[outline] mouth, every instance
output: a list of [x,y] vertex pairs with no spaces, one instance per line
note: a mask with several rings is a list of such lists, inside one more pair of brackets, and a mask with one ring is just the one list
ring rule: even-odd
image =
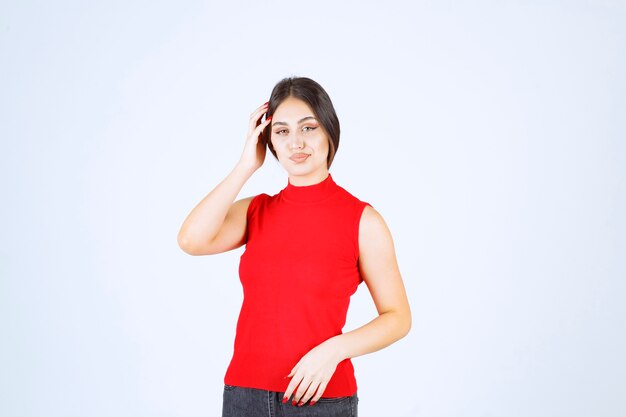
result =
[[300,163],[305,161],[310,155],[311,154],[301,153],[296,153],[292,155],[291,155],[289,159],[296,163]]

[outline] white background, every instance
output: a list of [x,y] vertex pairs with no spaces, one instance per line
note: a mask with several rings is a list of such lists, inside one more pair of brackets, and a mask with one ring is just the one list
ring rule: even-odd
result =
[[[228,173],[240,155],[250,112],[267,100],[274,84],[287,75],[309,76],[322,84],[333,98],[342,126],[341,144],[331,172],[338,183],[379,210],[392,230],[415,321],[410,335],[385,350],[355,359],[362,416],[575,417],[626,416],[626,278],[626,127],[626,4],[622,1],[399,1],[231,2],[121,0],[102,2],[58,1],[3,1],[0,7],[0,219],[0,415],[9,417],[220,416],[223,376],[230,357],[242,293],[236,272],[241,251],[213,257],[190,257],[177,248],[176,235],[187,213]],[[241,194],[275,193],[287,184],[279,164],[270,158]],[[376,312],[364,284],[354,297],[345,331],[370,321]]]

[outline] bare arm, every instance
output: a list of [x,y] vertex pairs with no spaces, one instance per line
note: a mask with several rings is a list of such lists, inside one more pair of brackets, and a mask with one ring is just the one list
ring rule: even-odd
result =
[[185,220],[178,234],[178,243],[182,250],[191,255],[206,255],[224,252],[241,246],[244,242],[246,227],[246,215],[251,197],[233,202],[243,186],[251,175],[239,168],[235,167],[233,171],[217,186],[206,196],[196,206],[189,214]]
[[376,351],[388,346],[407,335],[411,327],[412,321],[409,303],[397,262],[392,237],[381,215],[371,207],[366,207],[361,220],[359,241],[360,249],[359,265],[361,274],[371,294],[377,310],[378,316],[364,326],[344,334],[337,336],[336,345],[342,360],[359,356]]
[[293,392],[295,401],[305,403],[310,399],[312,403],[316,402],[322,395],[339,362],[379,350],[402,338],[409,332],[411,325],[411,312],[403,283],[397,263],[392,237],[381,215],[369,206],[364,209],[361,219],[359,230],[359,243],[360,251],[359,266],[361,274],[371,294],[379,315],[368,323],[354,330],[331,338],[312,349],[298,362],[289,375],[292,379],[285,393],[287,400]]
[[204,255],[220,253],[239,247],[244,243],[246,228],[246,215],[248,207],[252,198],[247,198],[234,202],[237,196],[246,182],[263,163],[266,151],[264,146],[259,139],[259,134],[270,122],[271,118],[259,124],[261,116],[267,111],[266,103],[251,114],[248,136],[241,158],[229,175],[198,203],[185,219],[178,234],[178,243],[181,249],[190,255]]

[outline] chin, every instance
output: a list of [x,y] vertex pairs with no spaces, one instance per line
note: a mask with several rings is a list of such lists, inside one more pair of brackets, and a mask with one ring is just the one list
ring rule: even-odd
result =
[[[317,161],[308,161],[303,164],[294,164],[288,159],[285,164],[279,160],[283,168],[289,176],[305,177],[310,175],[314,175],[319,172],[324,168],[318,163],[310,163],[313,162],[319,162]],[[326,163],[325,159],[322,163]]]
[[310,175],[314,173],[316,171],[309,169],[297,167],[294,170],[294,167],[288,167],[290,168],[285,168],[286,171],[289,176],[295,176],[302,177]]

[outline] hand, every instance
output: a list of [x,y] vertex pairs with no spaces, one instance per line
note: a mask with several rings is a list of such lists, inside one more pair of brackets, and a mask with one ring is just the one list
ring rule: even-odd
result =
[[249,129],[245,145],[239,163],[249,170],[254,171],[261,167],[264,161],[266,153],[266,146],[260,139],[260,134],[271,121],[271,117],[261,123],[260,120],[263,115],[267,112],[268,104],[267,102],[254,111],[250,116]]
[[287,377],[292,377],[284,396],[283,402],[288,401],[293,392],[292,404],[300,406],[311,400],[310,406],[317,402],[324,392],[328,383],[333,375],[338,364],[342,359],[338,353],[337,345],[332,338],[311,349],[305,356],[303,356]]

